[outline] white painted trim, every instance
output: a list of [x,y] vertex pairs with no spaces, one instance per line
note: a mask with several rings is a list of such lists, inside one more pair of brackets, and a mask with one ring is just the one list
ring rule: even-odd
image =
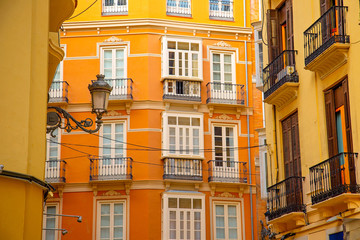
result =
[[[189,211],[193,213],[195,211],[200,211],[201,217],[201,240],[205,240],[206,238],[206,218],[205,213],[206,209],[205,194],[201,193],[187,192],[180,193],[182,192],[163,192],[162,195],[162,240],[164,240],[168,239],[169,233],[169,220],[168,216],[170,211],[168,207],[168,198],[175,198],[179,199],[180,198],[201,199],[201,206],[202,206],[201,210],[194,210],[192,207]],[[194,228],[194,221],[191,221],[191,228],[190,226],[191,231],[191,233]],[[177,229],[179,228],[178,219],[177,221]],[[176,209],[180,209],[178,206]]]
[[[122,143],[123,147],[123,157],[125,157],[127,156],[127,152],[126,148],[127,148],[126,144],[127,140],[127,122],[124,120],[118,120],[114,121],[108,121],[104,122],[102,127],[100,130],[99,135],[103,137],[103,133],[104,125],[106,125],[110,124],[111,126],[111,139],[115,139],[115,125],[118,124],[123,124],[123,142],[125,143]],[[103,156],[103,144],[104,138],[100,137],[99,138],[99,147],[100,145],[99,152],[99,156]],[[115,147],[116,143],[115,141],[111,141],[111,158],[115,158]]]
[[[202,44],[202,40],[198,38],[182,37],[175,37],[163,36],[161,40],[162,46],[162,78],[167,77],[189,77],[198,78],[202,79],[203,77]],[[188,76],[184,76],[184,75],[179,73],[179,53],[188,53]],[[168,41],[178,42],[184,42],[189,43],[189,50],[168,49]],[[175,75],[169,75],[169,63],[168,65],[169,60],[168,55],[169,55],[169,51],[174,52],[175,71]],[[192,62],[192,54],[198,54],[198,76],[192,76],[192,69],[193,71]],[[199,51],[191,51],[191,43],[199,44]],[[182,66],[183,70],[185,69],[185,58],[183,57],[182,59],[184,62]]]
[[120,77],[121,78],[127,78],[127,59],[128,51],[129,51],[127,46],[106,46],[102,45],[101,47],[100,45],[100,73],[103,74],[104,74],[104,51],[107,50],[111,50],[112,52],[112,75],[110,78],[109,76],[105,78],[113,79],[117,78],[116,75],[116,50],[123,50],[124,52],[124,66],[123,64],[124,72],[124,76]]
[[130,223],[129,218],[130,220],[130,200],[129,196],[125,196],[122,195],[118,196],[109,197],[105,196],[94,196],[93,201],[93,240],[98,239],[99,239],[100,219],[101,214],[99,214],[101,210],[100,205],[102,204],[106,204],[123,203],[124,205],[123,211],[124,219],[123,223],[124,223],[123,229],[125,238],[123,239],[129,239],[129,232],[130,226],[129,228]]
[[[211,135],[212,133],[212,125],[215,124],[224,124],[233,125],[237,125],[237,128],[238,136],[241,137],[241,120],[232,120],[214,119],[208,118],[208,126],[209,132],[206,132],[203,134],[207,135]],[[246,135],[247,137],[247,134]]]
[[213,77],[213,55],[216,54],[220,54],[220,73],[221,77],[220,82],[221,84],[225,83],[224,74],[225,73],[224,66],[225,64],[224,59],[224,55],[231,55],[231,61],[232,79],[232,84],[236,84],[236,71],[235,56],[234,52],[230,51],[221,51],[213,49],[211,49],[210,52],[210,80],[212,83],[214,82]]
[[[211,126],[211,135],[212,149],[215,149],[215,135],[214,128],[217,127],[221,127],[223,132],[224,129],[222,128],[226,127],[233,128],[233,132],[234,144],[233,148],[238,148],[238,142],[237,125],[233,124],[226,124],[215,122],[213,122]],[[235,151],[235,149],[234,150],[234,161],[238,162],[239,160],[238,151]],[[226,148],[224,148],[226,141],[226,136],[222,136],[223,146],[223,155],[225,152]],[[215,151],[213,151],[212,154],[212,160],[215,160]],[[223,160],[221,161],[226,161],[225,156],[223,156]],[[239,168],[239,165],[236,166],[234,166]],[[227,166],[223,165],[224,168]]]
[[[58,128],[56,129],[57,133],[56,138],[51,137],[50,133],[46,134],[46,161],[49,161],[50,153],[50,140],[54,141],[55,142],[61,143],[61,138],[62,132],[60,128]],[[57,160],[60,160],[61,154],[61,145],[59,144],[54,143],[57,147]]]
[[[228,216],[227,211],[226,212],[227,208],[230,205],[235,205],[236,207],[237,228],[237,235],[239,240],[241,240],[239,238],[242,234],[242,223],[241,219],[243,214],[241,214],[242,212],[240,208],[241,208],[241,206],[240,202],[226,201],[213,200],[212,203],[211,207],[212,211],[211,211],[213,216],[211,220],[213,224],[212,223],[212,227],[211,227],[214,234],[214,239],[216,239],[216,210],[215,205],[224,205],[224,210],[225,235],[225,239],[229,239],[226,237],[228,230],[228,224],[226,224]],[[227,206],[226,209],[225,206],[226,206]]]
[[[189,149],[192,149],[193,147],[192,143],[193,137],[191,129],[199,129],[199,155],[194,155],[190,150],[191,154],[180,154],[177,147],[175,153],[170,153],[170,151],[162,151],[162,155],[163,157],[170,156],[178,156],[179,158],[184,157],[182,158],[191,157],[204,157],[204,151],[200,150],[204,148],[204,136],[203,131],[204,133],[203,120],[203,114],[199,113],[185,113],[173,112],[169,111],[167,112],[162,112],[162,127],[163,131],[162,138],[162,148],[165,149],[170,149],[169,144],[169,128],[168,122],[167,120],[169,116],[172,117],[187,117],[187,118],[191,117],[195,117],[200,119],[200,125],[199,127],[187,126],[189,127],[186,127],[190,129],[189,134]],[[179,125],[174,125],[176,133],[175,132],[176,140],[176,146],[178,147],[179,145]]]
[[[46,202],[43,213],[47,213],[47,207],[54,206],[55,206],[55,214],[60,214],[59,207],[60,203],[57,201],[53,201],[49,202]],[[51,216],[55,218],[55,228],[60,228],[60,219],[62,219],[58,216]],[[61,231],[55,231],[55,240],[60,240],[61,238]],[[43,215],[43,222],[42,227],[44,228],[48,228],[46,225],[47,215]],[[42,239],[45,240],[46,240],[46,231],[48,230],[42,230]]]
[[206,31],[228,33],[250,35],[252,34],[252,28],[248,27],[241,27],[224,25],[199,23],[179,21],[164,19],[145,18],[143,19],[127,19],[104,21],[89,21],[71,22],[67,22],[63,23],[63,28],[68,31],[69,30],[92,29],[102,28],[131,27],[150,27],[148,26],[160,27],[175,28],[175,30],[181,29],[185,29],[201,31]]

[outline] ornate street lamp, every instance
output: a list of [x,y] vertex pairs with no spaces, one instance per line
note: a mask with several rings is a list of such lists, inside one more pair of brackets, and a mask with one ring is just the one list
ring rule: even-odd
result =
[[[73,116],[63,109],[59,107],[53,106],[49,106],[48,109],[53,109],[56,111],[48,112],[47,117],[47,133],[51,134],[54,138],[56,136],[52,133],[58,128],[64,129],[68,132],[71,132],[72,130],[81,129],[86,132],[91,133],[97,132],[100,128],[103,122],[101,119],[103,114],[107,112],[108,103],[110,92],[112,91],[112,87],[104,81],[104,75],[100,74],[96,76],[98,80],[92,80],[92,84],[89,84],[88,88],[90,92],[92,101],[92,113],[96,113],[97,120],[95,121],[97,125],[96,129],[90,129],[93,124],[93,120],[90,118],[86,118],[85,120],[77,121]],[[62,125],[62,118],[66,119]]]

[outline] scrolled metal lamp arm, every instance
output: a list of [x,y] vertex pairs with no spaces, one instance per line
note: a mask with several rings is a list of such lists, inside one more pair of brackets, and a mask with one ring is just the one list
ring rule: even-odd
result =
[[[57,117],[53,114],[49,117],[51,117],[55,118],[52,120],[54,123],[54,125],[47,127],[47,133],[50,133],[52,137],[55,137],[54,132],[57,128],[65,129],[68,133],[72,131],[72,130],[76,130],[80,128],[82,130],[89,133],[94,133],[98,131],[99,131],[103,122],[101,119],[102,118],[102,114],[97,114],[97,120],[95,121],[97,125],[98,126],[94,129],[90,129],[93,125],[93,120],[89,118],[87,118],[84,120],[78,121],[69,113],[63,109],[59,107],[53,106],[49,106],[48,109],[52,109],[56,110],[57,113],[53,112],[57,115]],[[64,125],[62,123],[62,118],[66,119],[65,120]],[[73,122],[74,124],[70,123]]]

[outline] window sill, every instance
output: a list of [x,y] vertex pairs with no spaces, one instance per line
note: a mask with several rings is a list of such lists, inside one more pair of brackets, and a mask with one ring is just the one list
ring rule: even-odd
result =
[[188,18],[192,18],[192,15],[191,14],[187,14],[175,13],[167,12],[166,15],[172,17],[181,17]]
[[212,20],[223,21],[234,22],[234,18],[232,17],[233,18],[219,17],[214,17],[210,16],[209,19]]

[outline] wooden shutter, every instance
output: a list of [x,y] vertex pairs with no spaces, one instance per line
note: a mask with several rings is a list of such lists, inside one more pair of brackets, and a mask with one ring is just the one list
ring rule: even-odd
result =
[[[292,4],[292,0],[287,0],[286,3],[285,7],[286,9],[286,18],[287,34],[286,38],[287,36],[286,42],[287,40],[287,50],[294,50],[294,45],[293,26],[293,13]],[[290,62],[291,65],[294,65],[292,64],[294,63]],[[290,61],[292,60],[291,58]]]
[[282,123],[283,143],[283,154],[284,168],[285,178],[292,176],[292,169],[291,164],[292,166],[291,156],[290,152],[291,152],[290,148],[291,144],[290,145],[291,137],[291,118],[286,118]]
[[328,139],[328,144],[329,158],[335,156],[337,153],[338,155],[337,138],[336,129],[335,112],[334,93],[332,89],[325,92],[325,104],[327,133]]
[[291,132],[292,138],[291,142],[292,146],[292,152],[293,166],[293,170],[294,176],[301,176],[301,163],[300,152],[299,133],[298,118],[298,114],[296,111],[291,117]]
[[267,29],[268,43],[268,47],[269,63],[275,59],[279,54],[280,53],[279,49],[280,45],[279,31],[278,14],[276,10],[270,9],[267,12]]
[[321,15],[323,15],[328,9],[329,5],[328,0],[320,0],[320,7]]

